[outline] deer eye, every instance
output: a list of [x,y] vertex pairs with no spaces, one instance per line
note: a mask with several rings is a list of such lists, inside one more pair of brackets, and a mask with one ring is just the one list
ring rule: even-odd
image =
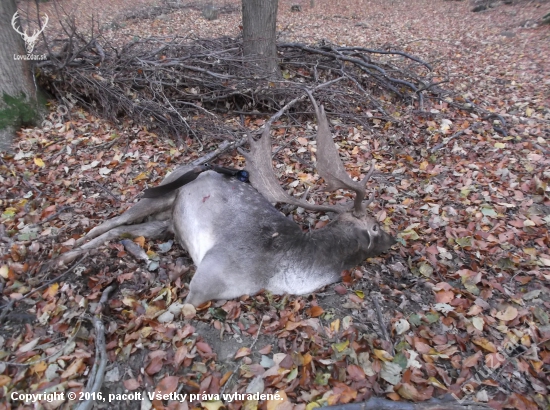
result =
[[378,231],[378,226],[376,225],[373,226],[373,231],[376,232]]

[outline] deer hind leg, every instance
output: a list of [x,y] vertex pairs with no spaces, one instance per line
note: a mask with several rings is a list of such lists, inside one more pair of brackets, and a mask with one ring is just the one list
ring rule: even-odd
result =
[[256,281],[252,278],[245,279],[237,272],[234,264],[225,251],[215,251],[209,250],[199,264],[195,273],[189,285],[190,291],[185,302],[193,305],[198,306],[210,300],[227,299],[232,299],[247,294],[256,294],[261,288],[256,289]]
[[160,237],[170,231],[171,227],[171,220],[165,220],[163,221],[153,221],[140,224],[120,226],[116,227],[91,240],[78,248],[67,252],[63,254],[55,261],[56,265],[67,264],[71,262],[82,254],[98,247],[104,243],[112,240],[118,238],[123,235],[138,236],[143,236],[149,239],[152,239]]
[[77,241],[77,246],[83,243],[87,240],[92,240],[105,234],[115,230],[119,227],[123,225],[139,222],[150,216],[155,216],[171,209],[174,200],[176,196],[175,192],[164,197],[151,199],[147,198],[142,199],[137,203],[121,215],[108,220],[100,225],[95,227],[84,236]]

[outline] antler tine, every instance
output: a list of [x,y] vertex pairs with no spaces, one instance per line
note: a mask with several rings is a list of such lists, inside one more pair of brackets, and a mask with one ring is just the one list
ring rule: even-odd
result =
[[344,212],[346,209],[340,206],[328,206],[311,204],[307,202],[291,196],[284,191],[280,185],[272,168],[270,126],[271,122],[268,121],[260,139],[256,142],[249,134],[248,141],[249,139],[250,150],[248,153],[240,149],[238,150],[245,156],[250,176],[250,180],[253,186],[270,202],[276,202],[285,203],[298,206],[309,210],[329,212]]
[[16,27],[16,20],[19,16],[18,11],[16,11],[12,18],[12,26],[17,33],[23,36],[26,33],[19,31],[21,30]]
[[319,108],[310,90],[306,89],[308,95],[314,108],[318,123],[317,142],[317,163],[316,167],[319,174],[326,182],[328,190],[334,190],[343,188],[353,190],[356,194],[354,205],[354,215],[359,216],[366,214],[366,207],[373,201],[374,197],[372,194],[365,206],[362,202],[365,197],[366,182],[367,183],[374,170],[374,160],[366,177],[360,182],[353,181],[345,169],[331,135],[323,105]]
[[[364,186],[364,190],[366,190],[366,185],[371,177],[375,169],[375,159],[373,159],[370,166],[369,170],[366,175],[360,183]],[[367,212],[366,211],[368,207],[373,201],[375,197],[375,193],[373,192],[372,192],[367,201],[368,202],[362,203],[362,210],[363,214]]]

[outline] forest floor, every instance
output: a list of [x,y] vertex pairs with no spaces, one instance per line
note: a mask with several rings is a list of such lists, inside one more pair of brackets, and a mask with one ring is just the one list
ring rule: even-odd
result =
[[[236,300],[212,302],[185,319],[180,310],[194,266],[186,253],[175,242],[134,239],[154,263],[148,265],[130,255],[120,243],[107,243],[69,268],[53,268],[48,262],[69,249],[91,228],[131,207],[145,187],[157,184],[174,167],[197,159],[217,143],[208,139],[203,146],[190,139],[184,149],[127,120],[115,125],[74,106],[67,113],[51,102],[50,126],[20,129],[11,154],[0,155],[0,304],[5,315],[0,334],[0,409],[35,407],[12,398],[12,393],[83,392],[97,358],[93,317],[105,288],[116,285],[103,307],[108,363],[102,393],[152,392],[213,395],[175,400],[98,400],[97,408],[221,408],[303,409],[368,400],[372,395],[394,401],[424,401],[450,394],[498,409],[550,409],[550,99],[550,26],[536,24],[550,9],[550,2],[519,1],[474,14],[468,1],[351,1],[315,0],[314,4],[281,0],[278,18],[279,41],[314,43],[325,40],[336,44],[402,50],[434,65],[434,77],[449,79],[444,85],[507,120],[506,135],[496,132],[493,120],[453,108],[447,101],[432,102],[427,116],[408,108],[394,114],[402,119],[396,123],[373,121],[370,127],[356,127],[330,121],[348,167],[377,158],[375,181],[379,193],[371,212],[400,241],[391,251],[343,274],[343,282],[306,296],[276,297],[265,293]],[[213,3],[224,10],[216,21],[203,20],[198,6],[157,14],[147,2],[65,0],[84,19],[93,12],[101,18],[105,38],[121,44],[136,37],[184,35],[199,38],[240,35],[240,2]],[[285,181],[318,182],[295,164],[295,151],[307,151],[311,128],[294,126],[274,128],[275,145],[282,148],[277,160],[286,163]],[[225,400],[214,395],[224,393],[279,393],[279,400]],[[305,229],[322,226],[318,215],[305,211],[292,215]],[[244,159],[234,151],[222,155],[217,162],[242,167]],[[76,401],[42,401],[43,408],[70,408]],[[245,118],[245,126],[258,129],[265,119]],[[302,12],[290,12],[291,4],[301,4]]]

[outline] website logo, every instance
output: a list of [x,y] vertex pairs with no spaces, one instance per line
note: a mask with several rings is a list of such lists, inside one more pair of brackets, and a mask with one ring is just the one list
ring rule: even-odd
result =
[[38,37],[44,30],[49,20],[48,16],[46,14],[43,20],[40,29],[34,30],[33,34],[29,35],[18,26],[17,21],[20,18],[17,10],[13,16],[11,21],[13,29],[22,37],[25,42],[26,52],[27,50],[27,56],[20,56],[14,55],[14,58],[17,59],[40,60],[45,59],[45,56],[39,55],[36,56],[31,54],[38,39]]

